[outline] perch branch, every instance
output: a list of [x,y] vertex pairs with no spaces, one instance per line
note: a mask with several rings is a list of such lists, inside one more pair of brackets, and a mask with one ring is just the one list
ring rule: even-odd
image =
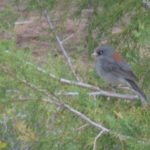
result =
[[[91,89],[89,90],[94,90],[97,92],[91,92],[87,94],[91,96],[98,95],[100,95],[110,97],[114,97],[118,98],[123,99],[135,100],[139,98],[138,97],[137,95],[131,95],[125,94],[115,93],[103,90],[96,86],[89,84],[77,81],[74,81],[63,78],[60,78],[55,75],[51,73],[48,73],[47,71],[40,67],[36,66],[35,66],[38,71],[44,74],[48,74],[49,76],[50,77],[61,82],[62,83],[70,85],[78,86],[84,88]],[[70,92],[72,93],[68,92],[70,93],[64,93],[64,95],[73,96],[74,95],[79,95],[79,93],[77,92]],[[33,64],[29,62],[24,61],[22,61],[26,64],[34,67],[34,65]]]
[[[58,44],[60,48],[60,49],[62,52],[67,62],[67,63],[71,70],[74,76],[76,77],[77,81],[79,81],[79,77],[76,73],[73,65],[71,59],[65,49],[63,45],[63,40],[62,42],[57,34],[56,37],[55,37]],[[54,27],[49,16],[48,15],[47,11],[46,10],[44,14],[47,20],[49,26],[51,30],[54,30]],[[65,39],[71,38],[69,37]]]
[[[91,92],[87,94],[90,96],[101,95],[103,96],[114,97],[122,99],[135,100],[139,99],[138,98],[138,96],[136,95],[131,95],[125,94],[115,93],[108,91],[103,90],[96,86],[94,86],[90,84],[85,83],[77,81],[74,81],[63,78],[59,78],[55,75],[51,73],[49,73],[45,70],[40,67],[36,67],[37,70],[45,74],[47,74],[52,78],[66,84],[78,86],[84,88],[90,89],[93,90],[97,91],[95,92]],[[60,94],[68,96],[70,95],[71,96],[79,95],[79,92],[69,92],[65,93],[65,92],[63,93],[57,93],[58,95]],[[34,66],[34,65],[28,62],[26,62],[26,64]]]
[[[138,96],[134,95],[122,94],[109,92],[107,91],[101,91],[103,90],[100,91],[85,93],[89,96],[99,96],[99,95],[103,96],[114,97],[122,99],[133,100],[139,99],[138,98]],[[72,96],[77,96],[81,93],[77,92],[59,92],[55,94],[57,95]]]

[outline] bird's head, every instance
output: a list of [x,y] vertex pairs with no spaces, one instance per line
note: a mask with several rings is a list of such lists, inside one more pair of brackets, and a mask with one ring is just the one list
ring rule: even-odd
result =
[[115,51],[114,49],[106,45],[101,45],[103,46],[100,46],[95,49],[93,54],[91,55],[94,56],[97,58],[107,58],[105,57],[113,59],[115,61],[122,61],[123,60],[120,54]]
[[96,57],[103,57],[101,56],[109,57],[113,55],[114,49],[106,45],[101,45],[103,46],[100,46],[95,49],[93,54],[92,55]]

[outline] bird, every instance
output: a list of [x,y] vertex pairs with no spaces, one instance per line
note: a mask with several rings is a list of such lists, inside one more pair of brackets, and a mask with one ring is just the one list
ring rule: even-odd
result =
[[108,83],[112,85],[124,84],[128,86],[138,95],[141,100],[141,102],[144,107],[147,106],[147,98],[143,91],[140,89],[136,82],[139,80],[133,72],[130,66],[123,58],[119,53],[115,51],[115,49],[107,45],[100,45],[102,46],[98,46],[94,51],[93,56],[95,56],[95,68],[98,75],[104,80]]

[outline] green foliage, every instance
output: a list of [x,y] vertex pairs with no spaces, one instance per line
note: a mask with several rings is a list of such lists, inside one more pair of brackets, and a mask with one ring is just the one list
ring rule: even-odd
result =
[[[103,134],[97,142],[97,150],[116,150],[150,150],[150,108],[145,110],[140,106],[140,102],[130,102],[120,101],[112,97],[110,101],[104,97],[90,97],[86,94],[89,90],[81,88],[75,86],[65,85],[49,77],[49,71],[59,77],[63,77],[71,80],[75,80],[66,63],[63,56],[58,52],[55,52],[52,47],[44,59],[44,63],[38,64],[47,72],[43,73],[38,71],[36,63],[33,60],[32,49],[26,50],[17,47],[15,37],[9,39],[0,39],[0,149],[9,150],[22,150],[26,149],[37,150],[88,150],[92,149],[94,139],[99,131],[88,125],[87,127],[79,128],[86,124],[83,121],[66,110],[42,101],[49,98],[42,92],[38,92],[36,88],[44,90],[48,93],[54,94],[62,91],[72,91],[81,93],[77,96],[72,97],[66,96],[59,96],[59,100],[70,105],[88,116],[97,122],[99,122],[111,130],[111,134]],[[150,72],[150,51],[149,47],[150,33],[150,13],[141,6],[141,1],[134,0],[130,1],[114,0],[79,0],[75,2],[77,8],[78,18],[82,10],[86,8],[93,8],[94,12],[90,20],[88,27],[88,35],[85,42],[80,51],[74,51],[70,52],[74,59],[73,60],[77,67],[81,68],[78,73],[85,82],[102,87],[109,87],[106,83],[100,80],[93,68],[87,65],[82,68],[79,61],[85,61],[78,56],[84,54],[88,59],[88,64],[92,63],[88,56],[96,45],[104,38],[107,38],[108,42],[115,47],[122,53],[132,66],[141,81],[140,85],[147,95],[149,101],[150,96],[150,80],[149,76]],[[15,10],[13,10],[9,5],[0,15],[1,20],[0,25],[1,31],[13,30],[10,33],[14,33],[13,25],[18,16]],[[34,0],[29,0],[25,2],[25,10],[33,12],[33,11],[43,9],[53,9],[53,7],[59,5],[59,1],[51,0],[36,1]],[[127,14],[131,17],[129,23],[123,25],[123,31],[114,36],[111,32],[116,23],[120,22],[121,18]],[[91,34],[96,27],[98,30],[98,37],[94,40]],[[13,5],[17,4],[21,5],[23,1],[14,0]],[[72,1],[64,0],[67,6],[71,5]],[[53,47],[54,40],[49,41]],[[35,88],[31,87],[28,83],[32,84]],[[33,64],[31,65],[25,62]],[[48,38],[43,39],[47,40]]]

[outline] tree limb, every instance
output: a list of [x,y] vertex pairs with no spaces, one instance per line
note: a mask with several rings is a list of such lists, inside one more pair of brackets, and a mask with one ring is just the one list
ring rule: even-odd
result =
[[[128,100],[133,100],[131,101],[138,99],[138,96],[134,95],[125,94],[113,93],[112,92],[104,91],[100,90],[102,91],[91,92],[85,93],[89,96],[101,96],[99,95],[103,96],[112,97]],[[72,96],[77,96],[81,94],[78,92],[59,92],[55,94],[57,95]]]

